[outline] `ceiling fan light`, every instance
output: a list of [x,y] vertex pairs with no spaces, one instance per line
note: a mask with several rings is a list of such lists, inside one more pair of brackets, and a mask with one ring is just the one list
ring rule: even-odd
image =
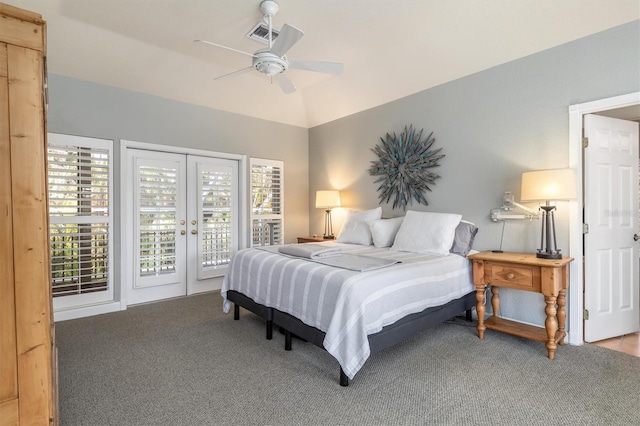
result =
[[285,68],[282,65],[275,62],[266,61],[256,64],[256,69],[262,73],[268,76],[273,76],[282,72],[283,72]]
[[286,70],[288,65],[286,58],[281,58],[271,53],[267,50],[257,51],[254,56],[253,63],[253,67],[260,72],[266,75],[271,77],[280,73]]

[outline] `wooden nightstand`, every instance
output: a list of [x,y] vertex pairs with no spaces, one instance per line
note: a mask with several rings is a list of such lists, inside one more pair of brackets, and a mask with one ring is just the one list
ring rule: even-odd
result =
[[[496,253],[488,251],[467,256],[473,261],[473,275],[476,292],[478,323],[477,327],[479,339],[483,339],[485,329],[488,328],[539,341],[546,342],[549,359],[553,359],[558,344],[564,345],[566,313],[566,293],[568,286],[568,264],[574,259],[569,257],[558,259],[540,259],[534,254],[506,253]],[[546,319],[544,328],[529,325],[504,319],[499,317],[499,291],[502,287],[541,293],[544,297],[546,304]],[[485,319],[485,287],[491,284],[493,316]]]
[[312,243],[330,241],[335,241],[335,239],[326,239],[321,236],[307,236],[303,237],[297,237],[297,242],[300,243]]

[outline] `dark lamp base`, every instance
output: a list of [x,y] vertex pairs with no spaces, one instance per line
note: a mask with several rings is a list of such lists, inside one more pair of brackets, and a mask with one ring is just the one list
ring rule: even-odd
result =
[[333,235],[323,235],[323,239],[335,239],[335,236]]
[[562,255],[559,250],[556,252],[546,252],[538,251],[536,255],[537,258],[550,259],[562,259]]

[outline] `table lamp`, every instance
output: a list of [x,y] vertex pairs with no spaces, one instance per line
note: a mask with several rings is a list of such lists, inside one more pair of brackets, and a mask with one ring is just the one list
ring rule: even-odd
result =
[[545,204],[539,206],[543,211],[541,234],[541,247],[537,251],[536,257],[547,259],[561,259],[562,255],[557,247],[554,216],[554,211],[557,207],[551,204],[552,201],[570,200],[576,198],[576,184],[575,173],[573,169],[555,169],[551,170],[545,170],[528,172],[522,173],[521,189],[521,201],[544,201]]
[[331,239],[335,238],[332,231],[331,214],[331,209],[340,206],[340,198],[339,191],[335,190],[318,190],[316,193],[316,208],[321,208],[325,209],[325,226],[323,238],[327,239]]

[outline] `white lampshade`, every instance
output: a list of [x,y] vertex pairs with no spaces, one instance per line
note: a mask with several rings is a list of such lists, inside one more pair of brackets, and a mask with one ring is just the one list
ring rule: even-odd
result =
[[576,198],[576,184],[575,173],[573,169],[554,169],[552,170],[547,170],[528,172],[522,173],[521,188],[521,201],[562,200],[570,200]]
[[340,206],[340,198],[339,191],[335,190],[319,190],[316,194],[316,208],[322,208],[329,209]]

